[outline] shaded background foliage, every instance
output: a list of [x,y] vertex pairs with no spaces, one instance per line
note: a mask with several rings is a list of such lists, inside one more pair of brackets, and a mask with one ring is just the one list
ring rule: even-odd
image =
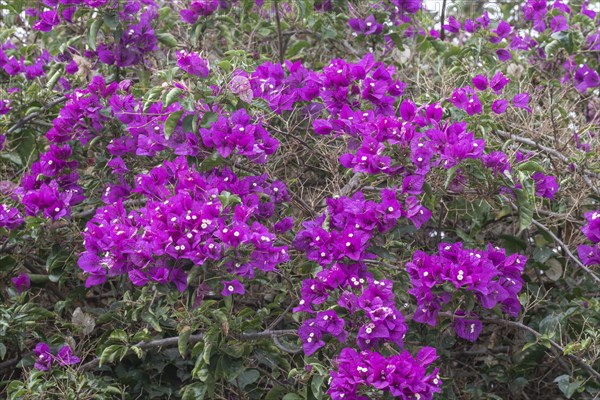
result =
[[[106,146],[127,129],[110,112],[98,111],[106,118],[90,142],[73,144],[73,158],[78,160],[78,182],[87,198],[74,206],[69,219],[28,216],[20,229],[0,228],[0,297],[0,393],[10,398],[255,398],[295,400],[327,398],[329,376],[342,345],[332,341],[316,356],[305,357],[295,334],[305,316],[291,312],[301,298],[301,281],[314,275],[320,267],[291,245],[302,224],[325,211],[327,198],[362,191],[373,200],[382,188],[401,184],[391,175],[357,173],[340,165],[339,159],[353,144],[349,137],[314,134],[314,118],[297,107],[281,113],[273,112],[265,98],[248,101],[228,88],[238,69],[251,72],[266,61],[302,60],[303,66],[318,72],[336,57],[356,63],[368,52],[377,60],[396,67],[396,78],[406,83],[404,95],[419,105],[442,101],[447,118],[467,121],[475,136],[486,140],[486,151],[504,150],[526,189],[514,199],[500,190],[508,182],[473,160],[462,160],[460,170],[469,185],[454,185],[457,169],[436,169],[428,175],[421,203],[433,213],[430,221],[418,231],[409,221],[400,221],[391,234],[378,236],[370,250],[378,257],[366,263],[376,277],[393,280],[397,304],[407,316],[408,330],[404,346],[413,352],[426,345],[437,348],[442,388],[439,399],[522,399],[593,398],[598,395],[600,348],[598,274],[578,264],[577,247],[588,242],[581,232],[585,213],[599,208],[598,89],[577,91],[570,80],[563,81],[566,61],[598,69],[597,52],[584,41],[597,29],[597,21],[574,11],[566,32],[540,31],[533,49],[514,51],[510,61],[500,62],[495,51],[503,45],[489,43],[487,30],[471,35],[446,29],[444,41],[429,33],[435,22],[432,13],[420,12],[404,23],[385,27],[385,34],[359,35],[348,24],[349,19],[373,16],[381,23],[388,20],[388,11],[366,2],[333,1],[325,12],[315,0],[284,3],[240,1],[190,24],[180,22],[180,11],[190,5],[184,2],[160,2],[157,18],[150,21],[158,48],[143,53],[143,61],[127,66],[106,65],[91,51],[121,38],[127,25],[110,9],[79,8],[70,24],[60,24],[47,33],[31,29],[38,17],[24,14],[30,2],[14,1],[4,5],[0,41],[13,43],[11,51],[29,66],[47,49],[51,58],[43,63],[43,73],[31,80],[2,70],[2,97],[12,100],[10,112],[0,116],[6,143],[0,153],[3,203],[16,205],[10,194],[48,146],[45,135],[67,100],[62,95],[76,87],[89,88],[93,75],[102,74],[107,82],[132,82],[132,94],[150,108],[152,103],[180,103],[187,112],[197,111],[198,101],[232,111],[244,108],[261,117],[264,128],[279,141],[279,149],[260,166],[240,156],[223,158],[216,152],[199,157],[193,164],[203,171],[226,166],[240,176],[265,175],[285,183],[291,199],[277,206],[277,215],[294,217],[294,227],[277,238],[289,246],[290,260],[274,270],[244,281],[245,295],[228,297],[221,294],[225,259],[189,270],[188,288],[181,293],[171,285],[136,286],[123,275],[89,288],[77,261],[85,249],[81,238],[87,223],[102,206],[107,182],[116,183]],[[504,318],[498,308],[481,315],[484,330],[474,343],[458,338],[452,328],[455,308],[442,311],[435,329],[410,320],[416,306],[405,267],[418,249],[434,254],[440,242],[463,242],[465,248],[484,248],[490,243],[528,256],[519,298],[523,310],[517,320]],[[493,76],[499,69],[512,79],[504,97],[527,92],[532,113],[512,107],[507,113],[466,115],[446,100],[478,74]],[[33,369],[37,357],[31,352],[38,342],[47,342],[55,349],[67,343],[82,362],[46,372]],[[176,68],[177,50],[195,50],[208,60],[211,74],[204,80]],[[561,188],[551,200],[536,196],[531,176],[535,171],[555,176]],[[129,157],[126,167],[139,174],[176,157],[170,149],[157,157]],[[194,132],[210,128],[217,118],[215,107],[189,120]],[[23,292],[10,280],[23,272],[30,277],[31,287]],[[509,20],[514,4],[502,10],[513,27],[532,25],[527,19]],[[124,202],[132,209],[141,207],[146,199],[133,195]],[[532,152],[531,162],[516,163],[518,154]],[[486,107],[495,98],[487,92],[480,95]],[[64,71],[71,60],[77,65],[75,74]],[[405,157],[396,148],[395,161]]]

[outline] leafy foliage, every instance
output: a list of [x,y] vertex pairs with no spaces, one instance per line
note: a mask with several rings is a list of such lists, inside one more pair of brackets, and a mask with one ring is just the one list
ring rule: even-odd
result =
[[9,399],[149,398],[216,399],[507,399],[596,398],[600,392],[600,275],[600,209],[598,140],[600,19],[590,5],[527,1],[522,5],[504,4],[495,21],[483,10],[460,19],[449,12],[438,15],[416,0],[356,1],[166,1],[61,0],[43,2],[35,9],[23,1],[9,1],[0,21],[0,171],[0,276],[0,393]]

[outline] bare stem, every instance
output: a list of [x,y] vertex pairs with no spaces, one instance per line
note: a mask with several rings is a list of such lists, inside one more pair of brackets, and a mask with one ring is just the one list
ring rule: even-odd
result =
[[[236,339],[242,341],[250,341],[268,338],[275,338],[287,335],[297,335],[297,330],[266,330],[261,332],[245,333],[235,336]],[[170,337],[168,338],[158,339],[146,342],[140,342],[134,346],[143,350],[167,348],[178,346],[179,337]],[[100,358],[98,357],[82,365],[79,369],[83,371],[89,371],[99,366],[100,362]],[[200,334],[191,335],[189,339],[191,345],[203,340],[203,333],[198,333]],[[126,354],[132,354],[133,350],[129,350]]]
[[535,220],[532,220],[532,223],[537,227],[545,232],[559,245],[560,245],[567,255],[582,269],[594,280],[598,283],[600,283],[600,279],[593,271],[588,268],[571,252],[566,244],[561,240],[548,228],[546,226]]
[[282,64],[284,61],[285,56],[284,51],[285,51],[284,46],[284,42],[282,34],[281,23],[280,16],[279,1],[275,1],[275,12],[277,31],[278,38],[279,54],[279,62]]
[[[600,373],[594,369],[582,359],[572,354],[565,354],[565,349],[553,340],[547,337],[543,338],[549,343],[554,350],[555,354],[558,356],[567,358],[573,361],[581,367],[593,378],[600,383]],[[483,322],[515,328],[526,331],[538,339],[542,338],[544,335],[532,328],[520,322],[496,318],[482,318],[481,321]],[[463,318],[465,317],[454,315],[448,312],[441,312],[440,315],[452,318]]]

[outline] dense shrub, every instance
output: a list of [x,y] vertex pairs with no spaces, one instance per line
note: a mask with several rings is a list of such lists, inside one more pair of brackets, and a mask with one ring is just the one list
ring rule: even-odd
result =
[[443,2],[440,15],[418,1],[274,1],[46,0],[34,3],[9,1],[0,20],[0,171],[0,272],[4,283],[0,288],[0,392],[9,399],[150,398],[219,399],[517,399],[594,398],[600,395],[600,274],[600,159],[598,155],[600,18],[591,4],[529,0],[516,4],[481,4],[468,10]]

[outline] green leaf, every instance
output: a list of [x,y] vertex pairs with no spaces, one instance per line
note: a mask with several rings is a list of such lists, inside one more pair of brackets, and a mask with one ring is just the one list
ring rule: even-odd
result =
[[189,339],[191,335],[191,327],[187,325],[185,326],[184,326],[179,334],[178,343],[178,349],[181,356],[181,357],[185,359],[189,343]]
[[199,168],[203,171],[207,171],[211,170],[216,167],[220,166],[224,161],[225,159],[221,157],[219,153],[215,152],[209,157],[203,160]]
[[288,48],[286,55],[286,59],[291,59],[297,55],[302,49],[308,47],[309,43],[305,40],[301,40],[301,41],[296,42]]
[[243,343],[229,343],[220,349],[224,353],[234,358],[241,358],[250,353],[252,348]]
[[213,343],[205,343],[204,350],[202,356],[203,361],[208,365],[210,364],[210,358],[212,354]]
[[96,47],[97,35],[104,21],[103,19],[97,18],[91,25],[88,34],[88,46],[89,46],[91,50],[96,51]]
[[156,86],[152,88],[145,94],[144,99],[143,113],[144,112],[145,112],[149,109],[151,105],[157,101],[159,99],[163,89],[161,86]]
[[545,265],[549,267],[545,270],[545,273],[547,277],[553,281],[558,281],[562,276],[563,270],[562,265],[557,259],[553,258],[548,260],[547,260]]
[[121,361],[127,353],[128,349],[126,346],[120,345],[110,345],[104,349],[100,357],[99,366],[101,366],[107,363],[113,363],[118,356]]
[[7,349],[4,343],[0,342],[0,360],[4,360],[4,359],[6,355]]
[[164,123],[164,133],[165,139],[167,139],[168,140],[174,131],[182,116],[184,111],[180,110],[173,113],[171,113]]
[[296,393],[289,393],[284,396],[283,396],[282,400],[304,400],[304,397],[303,397]]
[[202,353],[202,359],[206,365],[210,365],[210,359],[212,355],[214,347],[218,347],[219,341],[220,327],[216,326],[211,326],[205,333],[203,341],[204,345]]
[[120,329],[116,329],[110,334],[109,339],[111,341],[117,342],[121,342],[125,344],[129,343],[129,338],[127,334],[124,330]]
[[527,342],[523,347],[521,351],[523,351],[523,352],[530,348],[535,346],[538,345],[538,342]]
[[247,386],[255,382],[260,378],[260,374],[258,370],[254,369],[250,369],[252,370],[247,370],[243,372],[237,376],[236,381],[238,385],[242,390]]
[[107,26],[113,31],[118,27],[119,21],[117,14],[113,13],[106,13],[108,14],[104,14],[103,19]]
[[545,53],[546,53],[548,57],[553,57],[559,50],[561,46],[561,43],[557,40],[553,40],[545,46]]
[[227,60],[221,60],[217,65],[226,72],[229,73],[231,70],[231,62]]
[[536,162],[531,160],[525,162],[518,165],[518,171],[522,171],[545,172],[545,169],[540,165]]
[[64,254],[59,251],[58,252],[54,252],[47,258],[45,268],[46,266],[46,271],[49,272],[49,273],[62,266],[64,266],[68,259],[68,255]]
[[163,107],[167,107],[172,104],[179,100],[179,99],[183,92],[183,90],[179,88],[175,87],[168,92],[163,103]]
[[456,174],[456,172],[460,166],[461,165],[456,165],[447,170],[447,176],[444,185],[444,189],[447,189],[454,178]]
[[156,33],[155,35],[159,42],[171,48],[176,47],[177,45],[177,40],[174,36],[173,34],[166,32]]
[[49,278],[47,275],[39,274],[29,274],[30,279],[31,283],[33,283],[37,285],[42,285],[47,283],[48,281],[49,283]]
[[555,383],[558,383],[559,388],[563,393],[567,399],[570,399],[577,390],[581,386],[580,382],[576,381],[571,382],[570,379],[571,379],[569,375],[561,375],[554,380]]
[[205,112],[203,116],[200,123],[200,127],[205,128],[210,128],[211,125],[218,120],[219,115],[217,113],[211,112]]
[[235,195],[233,195],[229,192],[225,191],[223,191],[218,197],[224,209],[225,208],[231,206],[235,204],[241,204],[241,200],[239,196]]
[[182,400],[200,400],[204,399],[207,389],[207,385],[201,382],[197,382],[187,386],[183,389]]
[[560,314],[556,315],[549,315],[540,321],[539,326],[539,332],[544,335],[548,335],[548,338],[551,338],[556,335],[560,332],[560,328],[563,318],[564,317]]
[[323,385],[325,378],[325,376],[321,375],[314,375],[311,380],[311,382],[310,386],[313,396],[318,399],[322,398],[323,395],[322,390]]
[[517,198],[517,204],[519,212],[519,233],[528,228],[532,224],[534,211],[534,205],[530,201],[529,197],[525,191],[519,189],[515,189],[515,193]]
[[158,320],[155,315],[149,312],[146,312],[142,314],[142,320],[150,324],[154,330],[158,332],[162,332],[162,328],[161,328],[159,323]]
[[0,154],[0,158],[10,161],[17,165],[21,166],[24,164],[23,163],[20,157],[16,154],[12,152],[4,152]]
[[54,73],[49,79],[46,85],[46,88],[50,90],[52,90],[52,89],[56,83],[63,73],[61,69],[56,70]]
[[190,114],[192,115],[188,115],[183,119],[182,123],[182,127],[184,132],[189,132],[196,133],[194,127],[194,122],[198,115],[194,114]]
[[134,346],[136,345],[132,346],[131,346],[130,350],[140,359],[142,359],[144,356],[144,350],[138,346]]

